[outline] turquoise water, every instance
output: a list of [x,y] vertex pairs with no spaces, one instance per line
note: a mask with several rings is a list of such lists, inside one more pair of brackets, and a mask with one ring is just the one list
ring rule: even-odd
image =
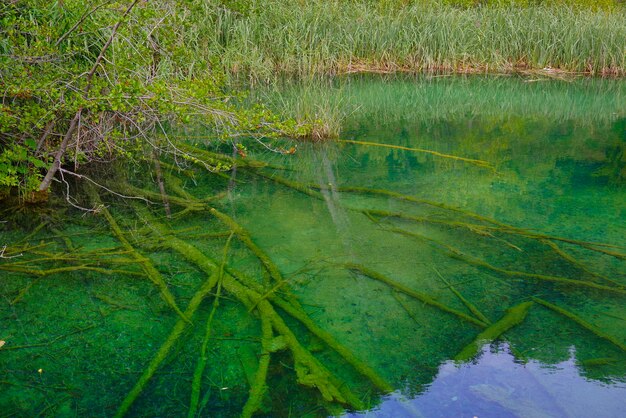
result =
[[[185,416],[190,408],[194,372],[201,357],[207,361],[200,383],[197,413],[202,416],[238,416],[244,407],[259,366],[268,355],[267,388],[257,406],[259,416],[492,416],[620,416],[626,405],[626,270],[623,263],[626,250],[626,83],[613,80],[556,81],[509,78],[403,78],[355,77],[314,85],[287,85],[271,95],[277,108],[337,115],[341,141],[322,144],[300,143],[293,154],[271,151],[256,142],[248,145],[247,156],[221,177],[191,165],[182,173],[165,164],[165,190],[184,201],[170,200],[173,218],[167,219],[158,195],[148,195],[150,214],[143,199],[121,200],[101,190],[100,197],[108,208],[87,212],[67,208],[62,198],[53,211],[20,214],[4,211],[2,241],[9,246],[0,262],[0,341],[0,416],[110,416],[116,413],[169,336],[176,338],[127,410],[128,416]],[[226,271],[193,312],[191,323],[173,334],[180,319],[157,286],[146,277],[146,261],[155,268],[175,302],[184,312],[210,271]],[[130,183],[158,192],[148,167],[125,169]],[[478,341],[470,356],[459,355],[479,334],[493,331],[492,323],[501,327],[493,342]],[[80,206],[94,208],[94,201],[81,193],[84,184],[70,184]],[[355,357],[388,386],[373,384],[373,378],[346,359]],[[533,301],[522,317],[511,321],[506,310]],[[141,190],[122,188],[120,178],[106,185],[124,194],[138,196]],[[262,345],[262,321],[270,321],[273,340]],[[206,352],[201,354],[206,326],[215,305]],[[287,303],[309,319],[307,326],[280,303]],[[214,199],[183,210],[186,202],[217,195]],[[105,212],[117,220],[123,235],[115,235]],[[332,386],[342,392],[343,401],[325,391]],[[94,178],[104,183],[111,173],[95,173]],[[294,144],[264,144],[284,151]],[[328,335],[344,347],[345,352],[328,343]],[[328,372],[326,383],[319,383],[320,369]],[[192,258],[192,247],[207,259]]]

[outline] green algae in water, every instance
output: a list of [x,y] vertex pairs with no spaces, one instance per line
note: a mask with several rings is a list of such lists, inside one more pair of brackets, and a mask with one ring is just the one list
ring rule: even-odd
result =
[[[188,416],[190,401],[199,416],[323,416],[340,414],[347,408],[393,408],[392,417],[410,413],[497,416],[550,411],[554,415],[590,414],[583,406],[573,411],[569,406],[590,395],[602,400],[607,414],[624,399],[626,368],[626,309],[624,304],[626,233],[623,151],[626,143],[625,82],[606,80],[528,83],[514,78],[381,79],[358,77],[341,81],[330,93],[361,106],[343,122],[342,139],[420,149],[488,162],[495,170],[432,154],[349,143],[299,146],[294,156],[250,150],[247,163],[239,164],[235,183],[194,167],[194,182],[164,161],[163,168],[173,213],[183,214],[168,222],[159,204],[149,208],[156,221],[137,215],[126,202],[101,194],[120,230],[116,238],[104,217],[71,212],[61,221],[34,233],[0,225],[7,255],[20,257],[0,259],[0,341],[0,408],[4,415],[109,416],[128,406],[128,416]],[[505,345],[472,346],[476,361],[459,366],[450,361],[482,332],[484,318],[506,318],[506,309],[532,297],[574,314],[577,320],[536,304],[515,327],[506,327]],[[232,238],[217,310],[213,310],[217,289],[203,285],[220,264],[232,228],[240,232]],[[346,264],[393,279],[394,288],[420,293],[422,300],[399,294],[388,283],[353,273]],[[559,379],[581,388],[574,396],[554,392],[554,380],[545,367],[560,367]],[[507,385],[531,381],[535,382],[532,398],[513,398]],[[160,202],[158,189],[147,180],[133,183],[132,195],[148,189],[150,201]],[[179,307],[193,306],[195,313],[188,326],[172,308],[172,299]],[[131,405],[122,403],[147,369],[151,371]],[[157,287],[146,275],[143,265],[149,262],[165,282]],[[204,346],[207,363],[198,386],[192,382]],[[455,249],[458,255],[414,238],[417,234]],[[566,278],[571,282],[536,280],[507,273]],[[210,215],[213,206],[227,225]],[[236,165],[231,158],[206,157]],[[148,364],[157,357],[160,363],[153,371]],[[171,299],[161,297],[166,285]],[[177,340],[167,344],[174,329]],[[206,341],[206,322],[212,329]]]

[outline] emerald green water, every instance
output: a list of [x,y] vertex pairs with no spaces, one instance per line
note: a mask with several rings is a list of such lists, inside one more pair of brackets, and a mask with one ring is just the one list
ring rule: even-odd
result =
[[[158,197],[150,207],[154,220],[136,213],[132,202],[101,191],[100,196],[124,232],[126,241],[154,265],[183,312],[208,275],[171,246],[176,236],[227,269],[222,287],[212,289],[130,408],[127,416],[187,416],[193,378],[215,296],[219,292],[200,387],[199,416],[239,416],[266,352],[261,345],[260,304],[268,303],[305,350],[360,401],[362,410],[324,399],[318,387],[303,386],[315,374],[309,366],[304,374],[284,336],[272,342],[266,391],[258,416],[284,417],[349,416],[396,417],[621,416],[626,406],[626,270],[623,263],[626,250],[626,82],[613,80],[550,81],[509,78],[407,78],[351,77],[317,85],[285,85],[279,92],[258,92],[271,97],[276,108],[314,114],[341,113],[341,139],[413,148],[409,150],[353,143],[299,144],[294,154],[283,154],[252,144],[244,161],[221,177],[192,166],[183,174],[166,167],[165,189],[173,196],[189,193],[198,199],[223,193],[209,203],[248,231],[230,238],[230,227],[205,210],[186,212],[172,200],[173,219],[166,218]],[[69,208],[61,198],[51,210],[29,214],[3,207],[0,246],[9,245],[0,261],[0,386],[0,416],[113,416],[179,320],[129,251],[112,232],[102,210],[87,213]],[[496,324],[510,308],[534,299],[564,308],[569,317],[534,301],[524,319],[466,362],[453,359],[483,331],[479,314]],[[318,336],[278,305],[275,295],[288,300],[293,295],[313,324],[331,335],[391,386],[391,393],[383,393]],[[255,279],[254,288],[265,302],[233,292],[227,280],[236,269]],[[159,192],[147,168],[119,168],[135,185]],[[244,236],[276,264],[281,278],[271,277]],[[470,318],[466,320],[407,294],[414,291]],[[81,184],[70,183],[77,205],[94,207],[81,192]],[[272,164],[262,169],[245,166],[252,159]],[[395,288],[373,277],[376,273],[397,284]],[[103,183],[111,172],[90,174]],[[450,157],[484,161],[478,164]],[[291,142],[273,146],[288,149]],[[274,324],[274,337],[282,333]]]

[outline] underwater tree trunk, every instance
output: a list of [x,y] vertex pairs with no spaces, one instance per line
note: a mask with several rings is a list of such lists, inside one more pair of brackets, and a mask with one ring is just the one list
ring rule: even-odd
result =
[[498,338],[505,332],[517,325],[523,322],[533,302],[525,302],[507,309],[506,313],[502,318],[479,334],[472,342],[465,347],[455,356],[454,360],[458,362],[464,362],[473,358],[480,350],[483,345],[492,341]]

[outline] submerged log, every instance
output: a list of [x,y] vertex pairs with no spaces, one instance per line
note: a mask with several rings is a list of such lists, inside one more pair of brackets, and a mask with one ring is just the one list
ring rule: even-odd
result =
[[456,316],[464,320],[482,328],[487,327],[486,323],[457,310],[449,307],[420,292],[414,290],[379,273],[356,264],[350,263],[344,265],[347,269],[355,271],[365,276],[384,283],[393,288],[426,304],[437,308],[445,312]]
[[500,337],[505,332],[522,322],[525,318],[533,302],[525,302],[508,309],[503,317],[482,332],[469,344],[460,351],[454,358],[455,361],[460,362],[468,361],[478,354],[483,345],[492,341]]
[[248,399],[245,404],[241,416],[243,418],[251,418],[255,412],[259,410],[262,404],[263,399],[267,393],[268,389],[266,380],[271,357],[271,343],[273,336],[271,321],[266,317],[262,315],[261,320],[262,336],[261,343],[262,351],[260,354],[259,364],[251,386]]
[[[260,284],[252,280],[240,281],[240,275],[234,276],[231,269],[224,267],[225,275],[221,278],[224,288],[242,302],[249,310],[255,309],[271,320],[272,325],[278,333],[290,341],[289,347],[296,350],[307,366],[315,368],[319,373],[312,376],[302,375],[303,383],[314,386],[329,378],[323,366],[318,365],[323,368],[318,370],[317,362],[308,351],[299,344],[287,326],[274,309],[270,301],[278,306],[301,323],[333,349],[360,373],[371,380],[374,385],[384,392],[392,392],[392,387],[371,368],[359,360],[346,348],[332,337],[330,333],[321,329],[308,317],[301,307],[279,297],[273,293],[267,295],[261,292],[263,288]],[[217,267],[217,263],[192,245],[167,233],[163,227],[151,221],[152,226],[163,234],[163,244],[175,251],[207,273],[214,271]],[[355,407],[362,405],[358,399],[332,377],[339,389],[323,386],[320,390],[325,398],[340,400],[344,403],[348,403]],[[262,390],[256,387],[254,395],[256,396]],[[337,399],[337,393],[342,394]],[[300,374],[304,373],[301,367]]]
[[437,157],[459,161],[472,164],[483,168],[487,168],[495,172],[495,167],[486,161],[446,154],[431,150],[418,148],[413,148],[395,145],[353,140],[340,140],[337,142],[359,145],[379,147],[409,151],[428,154]]
[[159,349],[135,385],[127,395],[118,409],[115,415],[116,418],[124,417],[134,402],[141,393],[154,374],[158,369],[182,334],[190,324],[190,320],[193,316],[202,301],[216,285],[218,278],[218,274],[214,273],[208,278],[194,295],[190,301],[183,315],[183,319],[178,320],[166,340]]
[[134,248],[126,238],[123,232],[115,219],[108,210],[101,202],[96,190],[88,184],[87,191],[94,203],[98,206],[100,211],[105,217],[109,224],[112,231],[117,238],[128,251],[133,259],[141,266],[147,276],[157,287],[166,303],[185,321],[189,323],[191,322],[183,313],[178,306],[173,296],[169,290],[165,281],[151,261]]
[[214,208],[210,208],[210,213],[217,218],[232,230],[237,236],[240,241],[257,257],[271,277],[278,283],[283,283],[284,280],[277,266],[265,252],[253,242],[248,232],[232,218],[224,213]]
[[524,278],[540,281],[546,281],[564,285],[579,287],[584,287],[616,294],[626,295],[626,288],[615,286],[609,286],[581,280],[562,277],[517,271],[504,269],[490,264],[485,261],[467,255],[460,250],[449,245],[417,233],[397,228],[389,228],[388,230],[392,232],[422,240],[432,244],[434,248],[442,251],[451,257],[477,267],[481,267],[501,274],[513,277]]
[[219,305],[219,300],[221,296],[221,285],[229,247],[232,236],[231,234],[224,247],[223,258],[222,263],[217,273],[218,277],[217,282],[217,289],[210,314],[209,315],[205,328],[205,332],[200,351],[200,353],[193,377],[190,404],[188,415],[189,418],[195,417],[198,407],[200,396],[201,381],[207,361],[207,352],[210,336],[211,336],[213,319]]
[[454,286],[440,274],[438,270],[433,267],[433,268],[438,276],[457,297],[468,309],[477,318],[482,321],[486,324],[490,324],[491,322],[480,310],[463,296],[460,292],[456,290]]
[[626,344],[620,341],[616,338],[606,333],[575,314],[564,309],[558,306],[541,299],[533,297],[533,301],[560,314],[576,323],[601,338],[609,342],[619,348],[626,353]]
[[559,247],[556,243],[548,239],[540,239],[540,243],[541,242],[548,246],[557,254],[566,261],[596,278],[602,280],[615,286],[624,287],[624,285],[603,275],[593,271],[586,266],[586,265],[579,261]]

